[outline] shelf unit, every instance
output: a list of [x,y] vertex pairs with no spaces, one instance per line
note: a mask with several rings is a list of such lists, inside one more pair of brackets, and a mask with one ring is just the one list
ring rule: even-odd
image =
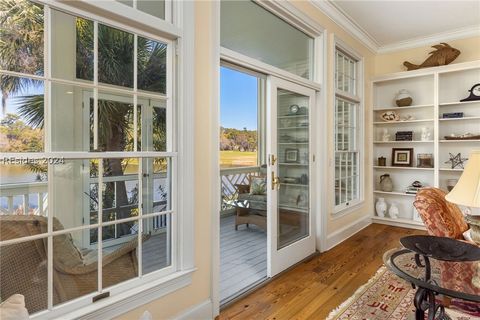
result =
[[[468,90],[476,83],[480,83],[480,61],[473,61],[445,66],[402,72],[376,77],[372,82],[373,94],[372,147],[373,197],[374,207],[378,198],[384,198],[390,208],[391,203],[395,203],[401,212],[396,220],[388,216],[380,217],[373,213],[373,222],[412,228],[422,228],[422,221],[414,220],[415,212],[413,205],[415,195],[405,193],[405,189],[414,181],[419,181],[428,186],[432,186],[446,190],[447,180],[458,179],[464,170],[460,168],[450,169],[448,162],[450,153],[454,154],[461,153],[462,157],[467,158],[471,151],[480,148],[480,140],[446,140],[446,136],[469,133],[480,134],[480,101],[459,102],[470,94]],[[413,167],[391,167],[392,148],[414,148]],[[411,93],[414,105],[406,107],[396,107],[394,100],[396,95],[400,89],[406,89]],[[417,157],[419,153],[433,154],[434,168],[417,168]],[[394,140],[396,131],[413,131],[413,141],[383,141],[385,132]],[[380,191],[379,178],[384,173],[390,174],[394,185],[394,192]],[[380,116],[384,111],[396,111],[402,119],[411,116],[413,120],[406,121],[384,122]],[[463,118],[443,118],[443,113],[464,112]],[[422,141],[422,131],[425,127],[430,134],[429,141]],[[387,166],[378,166],[377,160],[381,155],[387,159]]]
[[[278,192],[278,205],[279,211],[285,212],[285,211],[298,213],[305,219],[305,213],[308,213],[310,184],[300,182],[303,177],[310,181],[310,163],[309,159],[310,153],[310,119],[308,107],[308,98],[291,92],[286,91],[278,96],[277,104],[278,108],[277,123],[276,127],[277,133],[278,175],[281,182],[281,186]],[[305,110],[302,114],[293,114],[289,111],[292,105],[304,106]],[[290,159],[287,158],[287,151],[297,155]],[[284,178],[296,179],[296,181],[285,182]]]

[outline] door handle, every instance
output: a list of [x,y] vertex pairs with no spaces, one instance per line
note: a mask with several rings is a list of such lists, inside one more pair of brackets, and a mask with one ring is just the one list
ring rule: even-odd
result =
[[269,164],[272,166],[276,164],[274,163],[278,160],[277,159],[274,154],[270,154],[269,160]]
[[273,170],[271,173],[271,178],[272,182],[271,187],[272,190],[275,190],[275,187],[278,190],[280,190],[280,179],[279,177],[275,177],[275,174]]

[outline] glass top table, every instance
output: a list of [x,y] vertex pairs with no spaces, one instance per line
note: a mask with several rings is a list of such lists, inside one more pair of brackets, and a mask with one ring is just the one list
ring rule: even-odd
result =
[[414,300],[416,311],[416,319],[423,319],[426,311],[436,316],[428,319],[445,319],[444,306],[436,301],[435,296],[439,294],[480,304],[480,268],[479,264],[480,256],[480,247],[461,241],[448,238],[428,236],[409,236],[401,239],[403,249],[393,249],[386,252],[383,258],[385,266],[398,276],[411,283],[417,290]]

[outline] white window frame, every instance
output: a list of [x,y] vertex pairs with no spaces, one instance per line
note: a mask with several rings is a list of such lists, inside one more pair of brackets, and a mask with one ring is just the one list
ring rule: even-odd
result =
[[[365,191],[364,178],[364,157],[366,154],[364,150],[365,144],[364,131],[365,133],[364,102],[364,60],[363,56],[334,35],[333,37],[332,54],[334,64],[333,69],[333,98],[332,102],[333,114],[332,118],[333,138],[332,144],[333,146],[333,156],[330,162],[332,166],[331,187],[331,199],[332,214],[336,217],[349,213],[355,210],[364,203],[364,195]],[[358,197],[350,201],[341,203],[337,206],[335,199],[336,194],[335,189],[335,170],[336,166],[335,162],[336,154],[335,136],[337,131],[336,106],[337,98],[357,105],[357,111],[355,116],[356,120],[356,148],[354,151],[358,153],[357,170],[359,176],[357,189],[358,191]],[[345,55],[356,62],[354,87],[355,86],[354,94],[337,89],[336,74],[337,51],[341,51]]]
[[[53,214],[49,215],[48,233],[4,241],[1,246],[48,237],[48,309],[31,315],[31,319],[52,319],[60,317],[64,319],[99,319],[112,318],[188,285],[192,282],[192,274],[195,270],[194,263],[194,180],[193,176],[194,104],[193,88],[194,84],[194,58],[193,54],[194,36],[194,4],[188,1],[175,3],[167,0],[166,9],[173,14],[166,16],[172,23],[142,12],[114,1],[94,1],[94,0],[63,2],[52,0],[35,0],[44,6],[44,77],[4,70],[0,70],[2,74],[24,77],[43,81],[45,97],[45,146],[43,152],[33,153],[3,153],[5,158],[18,158],[41,159],[46,157],[71,159],[142,158],[169,157],[173,176],[171,190],[171,210],[143,215],[137,220],[142,222],[146,218],[171,214],[173,235],[171,265],[166,268],[141,276],[141,259],[139,259],[140,276],[108,288],[110,297],[92,303],[92,297],[99,295],[98,291],[53,307],[53,265],[52,261],[53,243],[52,236],[95,227],[101,229],[100,224],[83,226],[53,232]],[[172,129],[167,138],[167,152],[142,151],[144,152],[52,152],[49,140],[51,129],[49,122],[49,114],[51,107],[50,95],[52,83],[60,83],[91,88],[97,101],[99,90],[130,94],[136,107],[137,94],[167,101],[167,110],[175,110],[175,115],[171,112],[167,112],[167,127]],[[167,44],[167,86],[165,95],[160,94],[139,92],[134,88],[121,88],[98,83],[96,75],[93,83],[86,83],[79,80],[70,80],[56,79],[51,76],[51,65],[50,12],[52,8],[76,16],[94,20],[94,31],[99,23],[114,27],[135,34],[135,42],[138,35]],[[48,187],[49,203],[54,195],[51,183]],[[99,183],[102,183],[101,166],[99,166]],[[101,249],[99,255],[99,264],[103,263]],[[136,67],[134,67],[134,83],[136,80]],[[101,282],[102,275],[99,269],[98,278]],[[139,169],[139,183],[141,183],[141,173]],[[96,56],[97,46],[95,42],[94,49]],[[127,221],[138,218],[129,218],[121,221]],[[141,238],[141,225],[138,237]],[[139,254],[142,246],[138,246]]]

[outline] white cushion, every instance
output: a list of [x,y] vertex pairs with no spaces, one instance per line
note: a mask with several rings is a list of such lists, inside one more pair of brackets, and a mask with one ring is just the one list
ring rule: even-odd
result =
[[25,320],[29,319],[28,311],[25,306],[24,296],[19,294],[14,294],[6,300],[0,304],[0,320]]

